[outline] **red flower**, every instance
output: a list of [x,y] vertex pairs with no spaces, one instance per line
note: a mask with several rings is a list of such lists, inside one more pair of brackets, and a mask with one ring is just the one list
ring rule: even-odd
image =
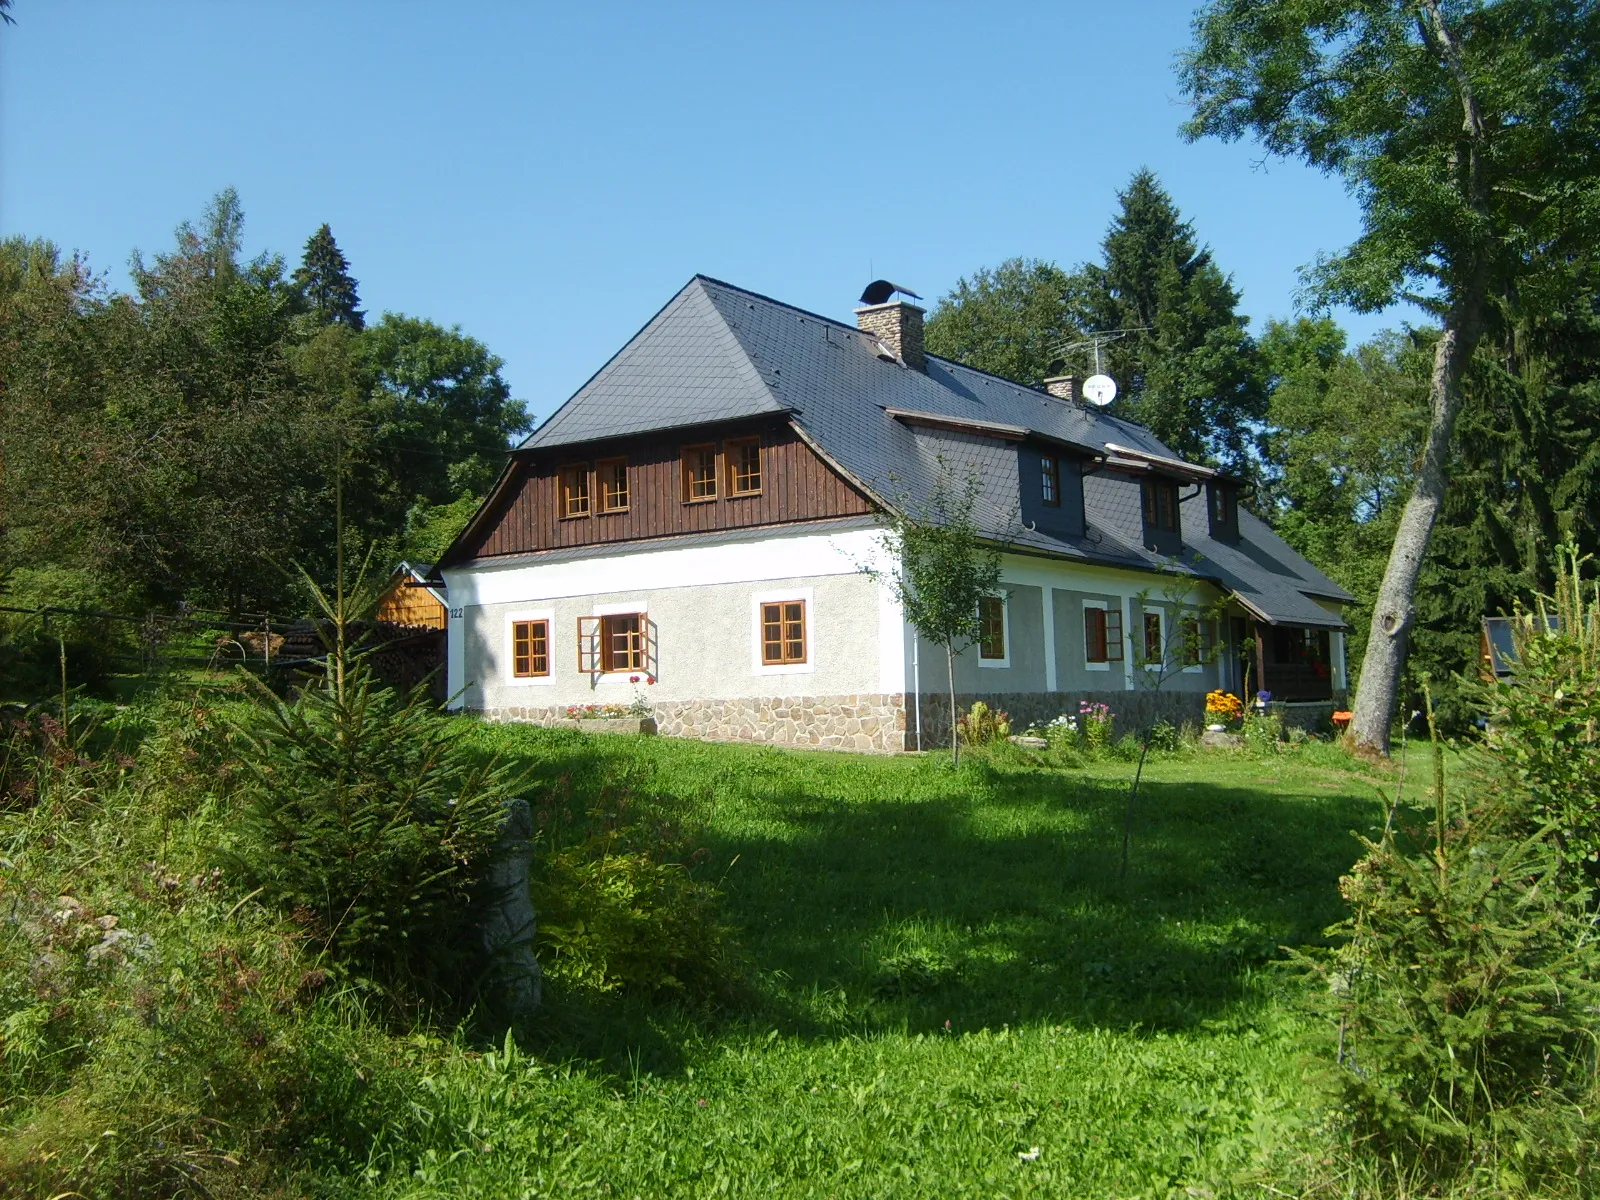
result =
[[636,675],[632,675],[628,681],[633,684],[638,684],[640,681],[640,676]]
[[652,675],[648,675],[647,680],[648,684],[653,685],[657,682],[656,678]]

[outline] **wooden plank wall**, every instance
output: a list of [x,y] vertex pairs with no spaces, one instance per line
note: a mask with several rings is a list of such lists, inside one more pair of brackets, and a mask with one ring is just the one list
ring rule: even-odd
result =
[[438,629],[445,629],[447,615],[445,607],[427,589],[408,586],[402,577],[380,599],[375,619],[405,625],[424,625]]
[[[452,557],[456,561],[566,547],[636,540],[697,532],[784,524],[873,512],[871,503],[824,462],[788,425],[763,429],[682,431],[608,443],[585,454],[575,451],[522,462],[498,509]],[[618,456],[629,459],[630,508],[622,513],[600,513],[597,481],[591,479],[592,516],[562,520],[558,515],[561,470],[570,465]],[[722,441],[759,432],[762,444],[762,492],[756,496],[726,497],[726,471],[720,452]],[[682,499],[681,447],[715,441],[719,448],[719,495],[717,500],[687,504]]]

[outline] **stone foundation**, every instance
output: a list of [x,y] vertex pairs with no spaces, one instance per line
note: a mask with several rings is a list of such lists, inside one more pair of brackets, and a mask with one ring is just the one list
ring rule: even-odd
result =
[[[750,698],[651,704],[655,723],[661,735],[798,747],[813,747],[875,753],[899,752],[909,748],[906,741],[905,697],[901,694],[852,694],[843,696]],[[542,708],[509,707],[484,713],[490,719],[528,722],[548,726],[582,727],[583,723],[568,720],[565,706]]]
[[[1204,726],[1205,694],[1191,691],[1134,691],[1005,693],[976,694],[959,692],[956,696],[958,716],[966,713],[977,699],[1008,714],[1013,732],[1021,733],[1032,724],[1042,725],[1062,714],[1077,715],[1080,702],[1104,703],[1114,715],[1113,738],[1142,733],[1147,727],[1165,721],[1177,727],[1187,723]],[[931,748],[949,744],[950,699],[948,693],[926,693],[922,695],[921,725],[924,748]],[[908,711],[907,749],[916,749],[915,711]]]
[[[787,698],[777,697],[652,703],[652,713],[658,733],[668,736],[879,753],[893,753],[917,749],[913,698],[899,693]],[[1114,737],[1138,733],[1158,722],[1204,724],[1204,695],[1197,692],[1109,691],[1089,692],[957,694],[958,712],[965,713],[977,699],[1008,713],[1015,734],[1065,713],[1077,714],[1080,701],[1106,704],[1114,714]],[[927,750],[949,744],[949,695],[928,692],[922,696],[922,744]],[[511,707],[486,711],[486,718],[579,729],[595,723],[569,720],[565,706],[548,707]],[[1327,715],[1320,712],[1305,715],[1313,721]]]

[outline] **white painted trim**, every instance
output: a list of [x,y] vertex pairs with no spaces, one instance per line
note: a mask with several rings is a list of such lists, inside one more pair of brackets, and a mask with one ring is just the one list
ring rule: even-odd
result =
[[1045,657],[1045,683],[1047,692],[1057,691],[1057,669],[1055,635],[1055,626],[1054,587],[1046,585],[1042,591],[1044,619],[1043,628],[1043,641]]
[[909,665],[908,650],[911,631],[891,581],[880,575],[878,579],[878,619],[879,691],[884,694],[902,694],[915,691],[915,686],[908,676]]
[[[753,593],[751,597],[751,634],[752,674],[763,676],[786,675],[811,673],[815,670],[816,639],[820,623],[817,619],[813,588],[792,588],[783,590]],[[765,664],[762,660],[761,607],[763,603],[803,600],[805,607],[805,627],[806,659],[801,663]]]
[[[1087,642],[1085,629],[1084,663],[1084,670],[1110,672],[1112,664],[1110,660],[1103,662],[1095,662],[1087,659]],[[1092,599],[1084,598],[1081,604],[1082,610],[1095,609],[1108,612],[1111,606],[1108,601],[1101,599]],[[1080,611],[1080,624],[1082,615]]]
[[[554,609],[538,609],[508,612],[505,617],[503,640],[506,667],[501,683],[507,686],[552,686],[556,683],[557,661],[556,650],[558,643]],[[547,627],[548,673],[542,676],[518,677],[514,675],[514,648],[513,625],[525,621],[546,621]]]
[[465,609],[449,607],[447,611],[446,656],[447,709],[457,712],[465,706]]
[[648,600],[636,600],[592,605],[591,615],[595,616],[618,615],[626,615],[635,613],[648,614]]
[[977,661],[980,668],[1002,669],[1011,667],[1011,651],[1012,645],[1009,618],[1009,607],[1010,593],[1002,591],[998,597],[1002,605],[1002,634],[1005,653],[1003,657],[996,659],[983,658],[980,639],[973,644],[977,652]]
[[753,583],[819,576],[852,575],[867,569],[891,569],[883,557],[881,530],[869,528],[826,534],[760,533],[747,540],[712,545],[648,550],[632,545],[616,554],[548,562],[536,561],[502,564],[483,559],[444,571],[452,603],[456,607],[599,596],[719,584]]

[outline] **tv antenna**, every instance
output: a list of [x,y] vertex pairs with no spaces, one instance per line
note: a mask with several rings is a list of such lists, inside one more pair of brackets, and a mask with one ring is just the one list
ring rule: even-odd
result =
[[1117,394],[1117,386],[1115,380],[1103,371],[1102,356],[1104,346],[1129,334],[1149,331],[1151,327],[1145,326],[1093,332],[1077,340],[1059,345],[1060,352],[1064,355],[1083,350],[1092,350],[1094,362],[1094,373],[1082,384],[1082,393],[1085,399],[1097,407],[1104,407],[1113,402]]

